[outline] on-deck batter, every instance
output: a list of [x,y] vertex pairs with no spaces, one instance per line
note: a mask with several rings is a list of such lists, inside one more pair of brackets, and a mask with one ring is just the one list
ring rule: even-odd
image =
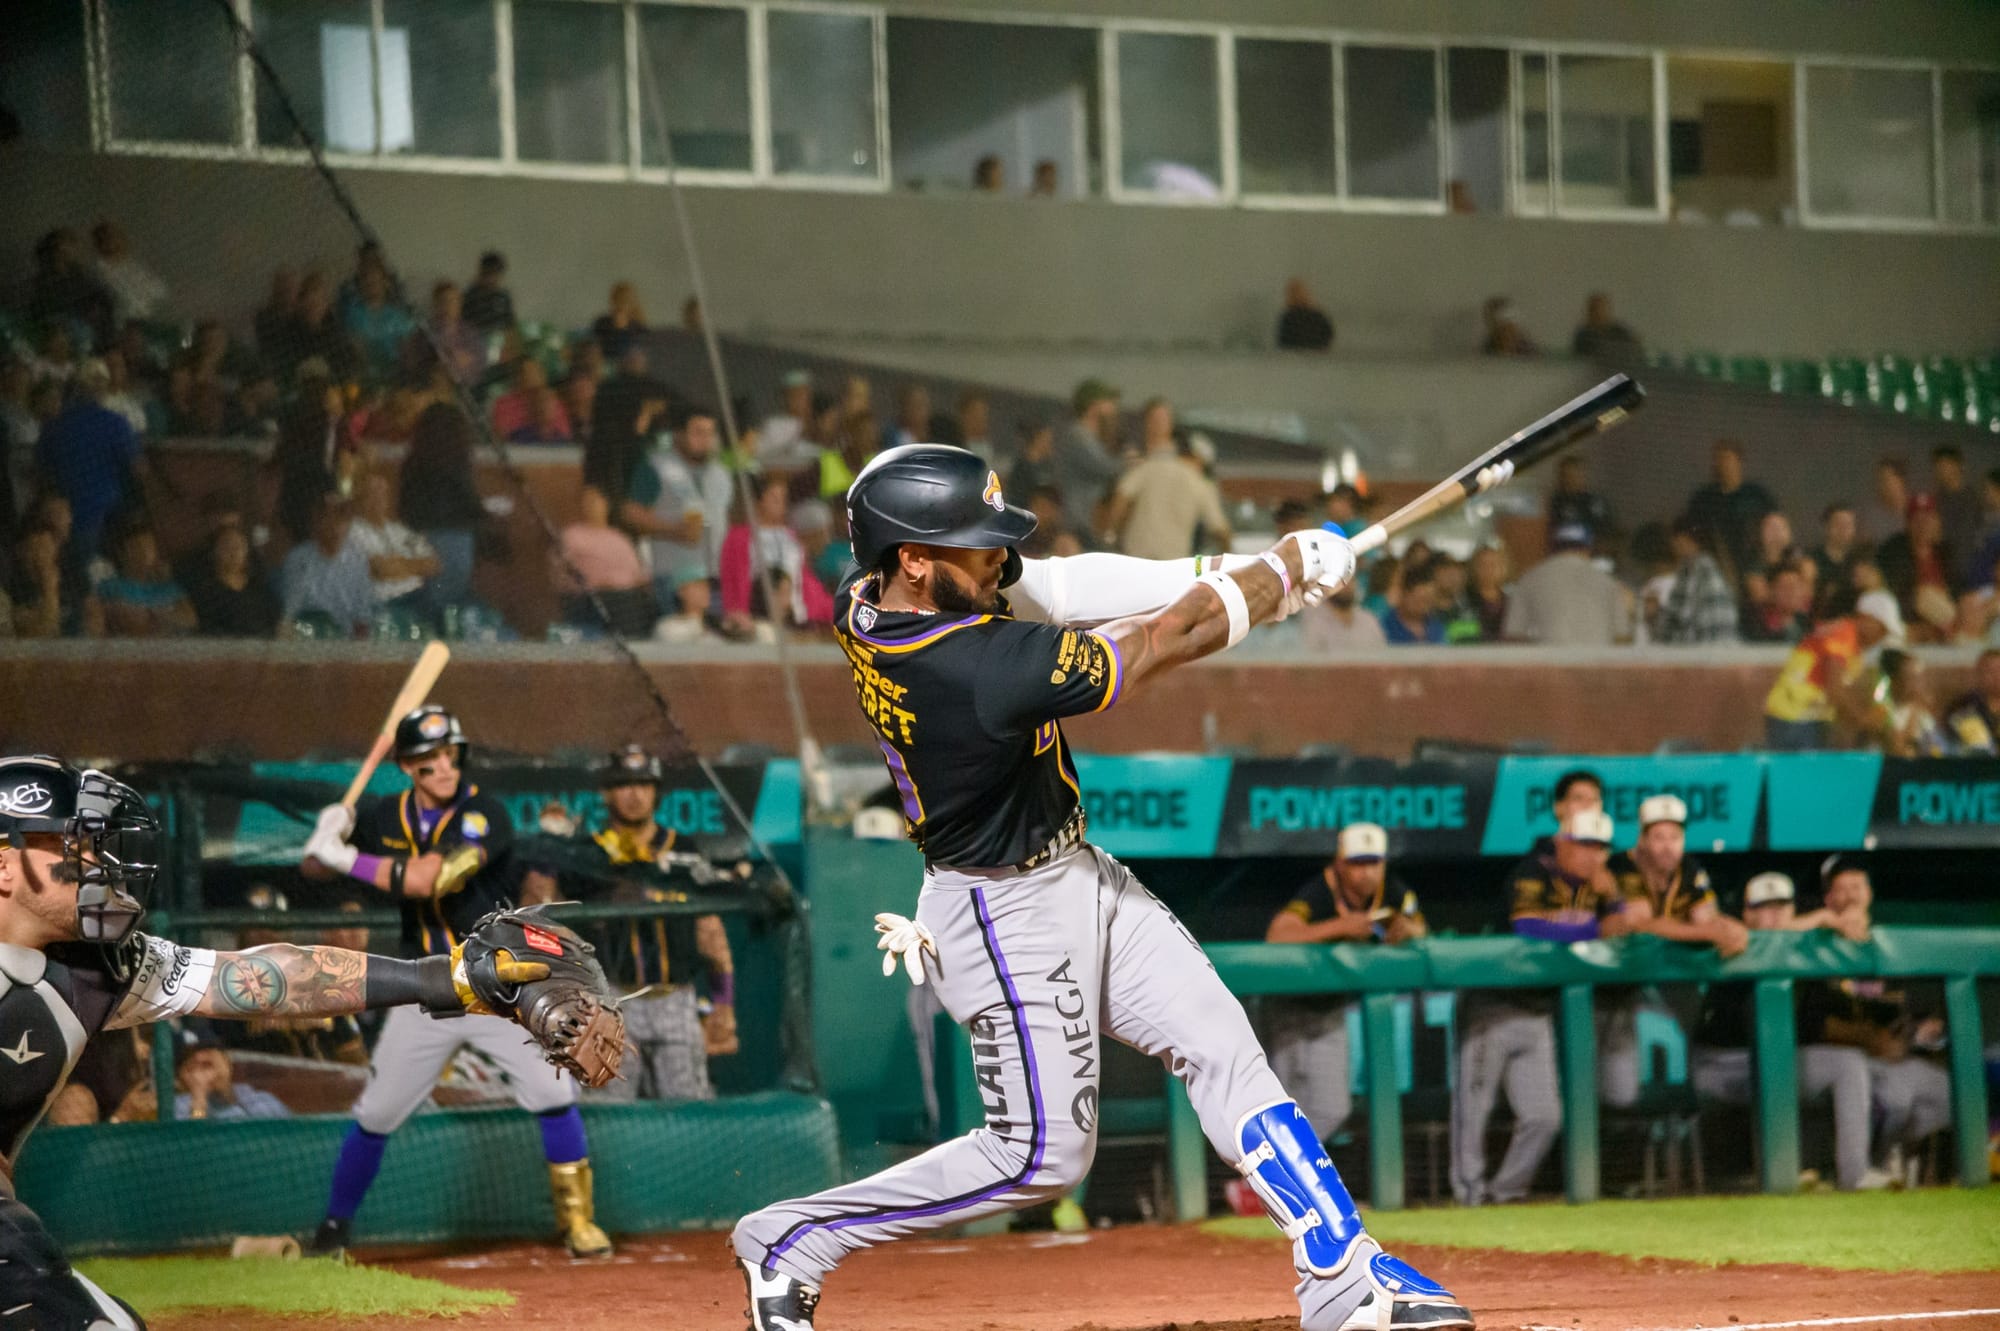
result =
[[1114,705],[1155,674],[1237,643],[1253,624],[1279,618],[1347,582],[1355,569],[1352,548],[1334,532],[1295,533],[1258,557],[1160,562],[1105,555],[1023,562],[1012,548],[1034,529],[1034,516],[1005,502],[997,475],[965,449],[911,444],[878,455],[848,491],[849,523],[858,565],[836,597],[836,632],[927,866],[915,920],[880,916],[881,947],[935,984],[947,1012],[969,1028],[986,1126],[868,1179],[758,1211],[738,1223],[731,1240],[745,1270],[753,1331],[809,1331],[824,1278],[852,1250],[1052,1199],[1081,1181],[1096,1148],[1100,1038],[1106,1035],[1159,1057],[1184,1082],[1212,1145],[1244,1174],[1292,1243],[1304,1329],[1371,1327],[1471,1327],[1472,1318],[1447,1291],[1381,1250],[1370,1237],[1307,1119],[1271,1072],[1243,1011],[1179,921],[1116,860],[1087,843],[1077,775],[1059,720]]

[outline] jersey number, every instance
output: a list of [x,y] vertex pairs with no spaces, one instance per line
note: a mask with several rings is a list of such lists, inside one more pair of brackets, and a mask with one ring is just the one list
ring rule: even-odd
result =
[[1058,730],[1058,723],[1052,720],[1039,725],[1034,734],[1033,756],[1038,756],[1048,751],[1056,742]]
[[898,791],[903,812],[911,825],[915,826],[923,822],[923,812],[917,792],[902,755],[885,740],[878,739],[878,743],[884,754],[886,762]]

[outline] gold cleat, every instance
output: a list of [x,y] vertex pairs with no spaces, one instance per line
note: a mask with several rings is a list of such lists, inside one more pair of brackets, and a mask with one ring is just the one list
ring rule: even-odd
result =
[[550,1188],[559,1231],[570,1256],[577,1260],[609,1258],[613,1253],[613,1244],[604,1230],[593,1221],[593,1184],[591,1168],[587,1160],[549,1165]]

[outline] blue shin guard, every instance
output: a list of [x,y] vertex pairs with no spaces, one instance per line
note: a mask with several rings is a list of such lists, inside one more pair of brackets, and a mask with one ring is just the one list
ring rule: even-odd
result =
[[1236,1166],[1289,1240],[1293,1241],[1302,1267],[1325,1279],[1342,1273],[1359,1248],[1379,1252],[1372,1244],[1359,1244],[1366,1236],[1358,1211],[1308,1120],[1294,1101],[1280,1101],[1244,1115],[1236,1127],[1236,1142],[1242,1157]]

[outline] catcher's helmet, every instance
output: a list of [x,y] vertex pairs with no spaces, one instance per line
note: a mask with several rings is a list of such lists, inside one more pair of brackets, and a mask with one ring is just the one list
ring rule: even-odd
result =
[[455,716],[438,704],[427,704],[412,711],[399,722],[394,737],[394,755],[399,762],[448,746],[455,747],[461,760],[467,740]]
[[600,785],[606,788],[634,784],[660,784],[664,778],[663,766],[660,759],[636,742],[624,746],[609,755],[600,774]]
[[59,836],[64,860],[77,885],[78,936],[85,941],[108,944],[122,941],[142,916],[157,870],[157,821],[142,797],[132,788],[97,770],[77,768],[49,755],[0,758],[0,844],[24,849],[28,835]]
[[909,444],[883,451],[864,467],[847,492],[847,516],[855,560],[864,570],[875,566],[888,549],[905,542],[969,549],[1012,548],[1033,532],[1038,522],[1032,512],[1005,502],[997,472],[971,451],[939,444]]

